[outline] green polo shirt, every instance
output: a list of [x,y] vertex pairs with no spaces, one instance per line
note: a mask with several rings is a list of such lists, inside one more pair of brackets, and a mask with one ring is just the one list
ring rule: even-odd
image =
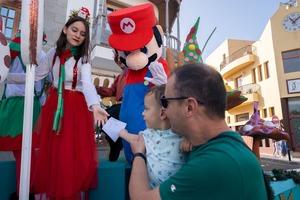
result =
[[[226,137],[221,137],[210,141],[205,144],[195,147],[188,157],[187,163],[174,175],[160,185],[160,195],[162,200],[194,200],[198,199],[205,200],[263,200],[268,199],[265,188],[262,171],[260,164],[254,154],[241,143],[230,138]],[[231,131],[221,133],[224,136],[228,135],[236,138],[242,141],[241,136],[235,132]]]

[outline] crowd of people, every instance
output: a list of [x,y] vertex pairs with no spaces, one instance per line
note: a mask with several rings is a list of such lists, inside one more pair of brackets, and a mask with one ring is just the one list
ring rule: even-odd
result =
[[[263,200],[268,199],[262,170],[259,162],[255,156],[245,145],[240,135],[229,128],[225,122],[226,92],[222,77],[216,70],[206,64],[188,64],[175,69],[168,78],[167,83],[152,87],[145,95],[143,117],[147,128],[138,134],[131,134],[124,128],[120,133],[120,137],[129,142],[133,153],[132,168],[129,185],[129,193],[131,199],[153,200],[158,199],[224,199]],[[89,26],[86,17],[77,16],[71,16],[63,28],[54,48],[50,49],[46,54],[41,54],[35,76],[36,81],[40,81],[51,74],[53,80],[52,85],[49,89],[46,101],[42,107],[37,100],[34,120],[35,128],[33,133],[38,139],[33,141],[31,177],[30,191],[34,193],[45,194],[47,199],[81,199],[86,192],[96,186],[98,160],[94,132],[94,126],[104,125],[112,111],[106,111],[100,106],[101,96],[116,95],[119,103],[122,99],[122,89],[113,89],[95,88],[91,80],[91,66],[88,61],[89,33]],[[7,144],[5,149],[0,150],[13,151],[17,161],[17,177],[19,177],[20,166],[22,119],[16,118],[13,127],[1,125],[9,119],[11,113],[7,107],[20,107],[24,106],[24,79],[20,79],[19,73],[24,74],[24,68],[21,57],[16,57],[12,62],[4,99],[0,103],[0,142]],[[126,66],[124,66],[122,74],[117,80],[126,79]],[[109,160],[116,160],[120,152],[113,156]],[[17,199],[17,191],[10,199]],[[17,144],[17,149],[8,145]],[[121,108],[118,103],[117,112]],[[116,151],[121,151],[118,145]]]

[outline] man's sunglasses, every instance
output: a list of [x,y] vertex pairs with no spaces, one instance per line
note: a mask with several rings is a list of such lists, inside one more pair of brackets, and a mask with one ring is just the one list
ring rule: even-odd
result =
[[162,97],[161,95],[160,101],[163,108],[167,108],[168,106],[168,101],[173,100],[183,100],[189,98],[187,97],[182,96],[184,97],[173,97],[167,98],[163,95]]
[[[161,95],[160,101],[163,108],[167,108],[168,106],[168,102],[172,100],[184,100],[190,98],[188,97],[183,96],[181,97],[170,97],[168,98],[163,95],[162,97]],[[199,104],[203,104],[203,102],[198,100],[197,101]]]

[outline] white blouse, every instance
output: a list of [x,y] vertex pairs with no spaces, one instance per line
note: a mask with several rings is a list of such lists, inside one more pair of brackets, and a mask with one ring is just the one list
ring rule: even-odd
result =
[[[96,105],[100,106],[101,97],[97,94],[95,87],[92,82],[91,73],[91,65],[88,63],[82,63],[82,59],[80,58],[77,64],[77,82],[76,86],[75,91],[79,91],[83,93],[89,109],[91,110],[91,105]],[[53,59],[55,52],[55,48],[53,48],[48,51],[46,55],[41,58],[36,68],[35,75],[35,80],[37,81],[42,79],[46,77],[52,70],[53,78],[53,83],[54,87],[58,87],[60,63],[58,55],[55,60],[54,64],[52,67]],[[70,57],[65,63],[65,78],[64,85],[65,89],[70,90],[74,90],[72,89],[73,75],[73,70],[75,63],[74,57]],[[20,76],[16,74],[9,74],[7,78],[7,82],[14,83],[20,83],[25,81],[25,76]]]

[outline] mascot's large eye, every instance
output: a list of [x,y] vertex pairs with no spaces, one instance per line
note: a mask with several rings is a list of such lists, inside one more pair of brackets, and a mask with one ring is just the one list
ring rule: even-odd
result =
[[129,51],[124,51],[125,56],[127,56],[132,52]]
[[144,47],[140,49],[140,51],[146,54],[147,54],[148,50],[146,47]]

